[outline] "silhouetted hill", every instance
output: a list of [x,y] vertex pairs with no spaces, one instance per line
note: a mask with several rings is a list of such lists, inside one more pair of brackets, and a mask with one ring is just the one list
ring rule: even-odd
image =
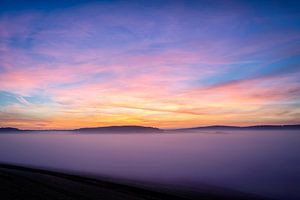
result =
[[25,133],[38,132],[45,132],[45,133],[49,132],[58,131],[62,132],[67,131],[73,131],[83,133],[123,133],[121,132],[128,133],[157,133],[165,131],[182,131],[205,130],[300,130],[300,125],[267,125],[247,126],[243,127],[239,126],[225,126],[221,125],[209,126],[196,127],[190,128],[186,128],[167,130],[151,127],[139,126],[135,126],[131,125],[129,126],[112,126],[100,127],[82,128],[71,130],[21,130],[17,128],[7,127],[0,127],[0,133],[12,133],[16,132],[20,133],[27,132]]
[[296,129],[294,130],[299,129],[300,129],[300,125],[259,125],[257,126],[252,126],[246,127],[244,128],[253,129],[257,129],[261,130],[268,129],[284,129],[284,130],[286,129],[291,130]]
[[13,132],[22,131],[18,129],[17,128],[5,127],[4,127],[0,127],[0,133],[5,132]]
[[101,127],[87,128],[83,128],[77,129],[74,131],[85,132],[93,132],[97,133],[110,132],[128,132],[135,133],[133,132],[142,133],[148,132],[146,133],[155,132],[160,132],[163,130],[156,128],[151,127],[137,126],[108,126],[106,127]]
[[196,127],[190,128],[176,129],[176,131],[180,131],[199,130],[297,130],[299,129],[300,131],[300,125],[265,125],[247,126],[242,127],[240,126],[227,126],[217,125],[215,126],[210,126]]

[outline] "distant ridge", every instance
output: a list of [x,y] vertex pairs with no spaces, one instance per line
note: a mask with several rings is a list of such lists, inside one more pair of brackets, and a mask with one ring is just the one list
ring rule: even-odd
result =
[[0,127],[0,132],[11,132],[22,131],[20,129],[9,127]]
[[176,129],[174,130],[179,131],[198,130],[297,130],[299,129],[300,131],[300,125],[298,124],[296,125],[264,125],[246,126],[225,126],[221,125],[209,126],[198,127],[188,128]]
[[171,131],[182,131],[205,130],[300,130],[300,124],[295,124],[297,125],[267,125],[245,126],[227,126],[223,125],[205,126],[188,128],[170,129],[161,129],[153,127],[139,126],[132,125],[116,126],[95,127],[64,130],[50,130],[52,129],[46,130],[22,130],[17,128],[9,127],[0,127],[0,133],[9,133],[20,132],[18,133],[25,132],[30,133],[31,131],[36,132],[42,132],[61,131],[59,132],[68,131],[73,131],[81,133],[120,133],[124,132],[124,133],[128,132],[139,133],[157,133],[166,131],[170,132]]
[[98,132],[96,133],[103,132],[137,132],[141,133],[148,132],[161,132],[162,130],[158,128],[151,127],[139,126],[106,126],[108,127],[103,127],[85,128],[75,129],[75,131],[82,132]]

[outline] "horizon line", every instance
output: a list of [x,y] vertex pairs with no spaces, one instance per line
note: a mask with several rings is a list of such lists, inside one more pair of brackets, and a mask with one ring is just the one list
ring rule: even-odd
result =
[[15,127],[11,127],[7,126],[8,127],[2,127],[1,125],[0,129],[10,128],[11,129],[16,129],[20,131],[73,131],[83,129],[89,129],[104,128],[123,127],[135,127],[150,128],[162,130],[180,130],[187,129],[206,128],[213,128],[222,127],[227,128],[225,127],[232,128],[238,128],[265,127],[276,127],[295,126],[300,126],[300,123],[295,123],[297,124],[278,124],[274,125],[270,124],[266,124],[250,125],[246,126],[230,125],[217,125],[219,124],[213,125],[197,126],[189,127],[169,128],[161,128],[152,126],[132,125],[120,125],[104,126],[88,127],[84,127],[68,129],[23,129]]

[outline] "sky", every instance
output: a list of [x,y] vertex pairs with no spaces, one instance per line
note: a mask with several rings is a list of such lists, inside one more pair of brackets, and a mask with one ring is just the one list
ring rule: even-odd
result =
[[15,127],[23,129],[67,129],[74,128],[119,125],[138,125],[168,128],[190,127],[212,125],[237,125],[241,126],[265,124],[300,124],[300,1],[175,1],[83,1],[79,0],[69,1],[27,1],[1,0],[0,5],[0,127]]

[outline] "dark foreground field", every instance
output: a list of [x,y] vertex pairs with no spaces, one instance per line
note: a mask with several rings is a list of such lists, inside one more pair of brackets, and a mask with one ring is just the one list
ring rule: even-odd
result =
[[140,200],[147,199],[156,200],[161,199],[165,200],[172,199],[176,200],[179,199],[253,199],[264,199],[244,194],[225,191],[221,192],[212,188],[208,190],[195,193],[178,191],[163,189],[147,189],[141,187],[131,186],[128,184],[121,184],[116,182],[106,181],[75,175],[45,170],[31,168],[4,164],[0,164],[0,199],[5,200],[34,199],[53,200],[77,199],[82,200],[88,199],[107,200]]

